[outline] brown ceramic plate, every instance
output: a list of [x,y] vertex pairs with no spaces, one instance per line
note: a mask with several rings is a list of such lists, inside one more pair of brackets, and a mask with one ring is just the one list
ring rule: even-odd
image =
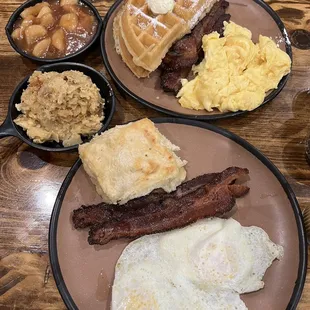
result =
[[[104,63],[109,73],[118,87],[122,94],[130,96],[137,101],[158,111],[174,116],[186,118],[205,120],[213,120],[231,117],[246,113],[245,111],[222,113],[217,110],[211,112],[186,109],[180,106],[174,95],[163,92],[160,86],[159,69],[151,74],[150,78],[139,79],[135,77],[122,60],[120,56],[116,53],[113,35],[113,21],[116,14],[121,7],[122,1],[118,0],[111,8],[104,19],[102,36],[101,37],[101,51]],[[251,30],[253,34],[253,39],[256,43],[260,34],[270,37],[279,44],[280,48],[288,53],[288,55],[292,58],[291,44],[289,40],[287,32],[282,22],[279,17],[268,4],[261,0],[228,0],[230,4],[228,11],[232,16],[231,20]],[[285,85],[289,76],[287,74],[279,83],[278,88],[268,93],[263,103],[264,104],[275,98],[281,91]]]
[[[220,171],[230,166],[236,166],[247,167],[250,172],[250,179],[248,183],[251,192],[242,199],[238,199],[233,217],[243,225],[256,225],[263,228],[274,242],[283,245],[285,252],[284,258],[280,261],[275,261],[267,271],[264,278],[266,288],[254,293],[240,295],[250,310],[268,309],[272,310],[295,309],[301,295],[305,280],[307,256],[305,236],[300,210],[294,194],[284,177],[274,165],[256,149],[244,140],[229,132],[211,125],[195,121],[180,119],[162,118],[153,120],[156,124],[161,133],[182,149],[177,154],[182,158],[187,160],[187,178],[190,179],[200,174]],[[71,212],[83,204],[95,204],[101,201],[93,185],[84,170],[79,159],[70,171],[63,184],[56,200],[50,223],[49,242],[50,260],[56,283],[66,305],[70,309],[87,309],[98,310],[108,309],[111,295],[111,286],[113,282],[114,267],[124,247],[128,244],[130,240],[123,240],[113,241],[104,246],[90,246],[87,241],[88,231],[79,231],[74,229],[71,219]]]

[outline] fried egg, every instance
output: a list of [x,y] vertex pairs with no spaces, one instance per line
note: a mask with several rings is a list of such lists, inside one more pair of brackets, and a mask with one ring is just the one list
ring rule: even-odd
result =
[[232,309],[248,309],[238,294],[256,291],[264,287],[262,279],[267,269],[272,263],[275,258],[280,259],[283,255],[283,248],[270,240],[266,232],[258,227],[243,227],[234,219],[214,219],[205,219],[184,228],[164,233],[145,236],[134,241],[125,248],[116,265],[112,296],[112,310],[124,309],[128,310],[183,309],[209,309],[213,310]]

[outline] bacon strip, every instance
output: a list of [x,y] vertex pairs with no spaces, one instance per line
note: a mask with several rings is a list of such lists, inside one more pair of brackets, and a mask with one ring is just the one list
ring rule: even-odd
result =
[[235,204],[235,199],[241,197],[246,194],[249,190],[248,186],[234,184],[236,180],[248,174],[249,170],[236,167],[230,167],[220,173],[205,174],[182,184],[173,193],[167,193],[160,191],[156,191],[144,197],[133,200],[125,205],[119,206],[113,206],[105,204],[100,204],[96,206],[84,206],[74,211],[73,220],[76,228],[87,227],[91,227],[88,240],[89,244],[105,244],[114,239],[125,238],[133,238],[148,234],[179,228],[206,217],[220,216],[230,211]]
[[177,93],[181,87],[181,78],[187,78],[192,68],[192,66],[203,59],[202,42],[203,35],[209,34],[214,31],[219,32],[222,36],[223,30],[223,25],[224,21],[229,21],[231,16],[225,12],[230,3],[224,0],[219,0],[212,8],[210,12],[197,24],[190,34],[183,37],[172,46],[164,58],[161,65],[161,87],[167,92],[172,92]]
[[103,245],[114,239],[125,238],[135,238],[143,235],[161,232],[186,226],[200,219],[208,217],[220,216],[230,211],[235,204],[236,192],[237,196],[244,195],[248,192],[249,188],[242,185],[220,185],[214,187],[208,191],[207,187],[199,189],[185,196],[180,200],[169,198],[162,203],[162,210],[154,213],[138,216],[118,222],[107,223],[100,227],[92,227],[90,231],[88,240],[89,244],[99,244]]
[[103,224],[107,222],[124,220],[136,216],[140,216],[146,214],[153,213],[162,208],[161,203],[164,200],[169,197],[179,199],[188,194],[208,184],[213,186],[219,184],[229,184],[241,175],[248,174],[247,170],[235,167],[229,167],[221,173],[217,173],[205,174],[183,183],[177,188],[177,190],[171,193],[167,193],[162,189],[154,191],[148,195],[138,198],[132,200],[123,205],[112,205],[101,203],[97,205],[83,206],[73,211],[72,219],[75,229],[81,229],[91,227],[91,226]]

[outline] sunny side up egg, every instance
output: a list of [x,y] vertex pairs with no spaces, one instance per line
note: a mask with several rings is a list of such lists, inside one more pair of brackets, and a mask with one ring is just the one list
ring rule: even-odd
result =
[[264,285],[262,279],[267,269],[276,258],[280,259],[283,255],[283,248],[270,240],[266,232],[258,227],[244,227],[233,219],[224,219],[214,218],[203,220],[181,229],[159,234],[145,236],[134,241],[127,246],[117,262],[112,293],[112,310],[135,310],[208,309],[212,310],[237,309],[248,309],[238,294],[260,290]]

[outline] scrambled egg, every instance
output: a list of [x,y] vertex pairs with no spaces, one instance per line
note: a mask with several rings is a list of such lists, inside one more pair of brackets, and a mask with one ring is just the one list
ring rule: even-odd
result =
[[224,22],[224,37],[220,38],[218,33],[214,32],[203,37],[203,49],[205,53],[205,58],[199,65],[193,68],[196,77],[192,81],[182,80],[182,87],[177,96],[182,107],[191,109],[200,110],[205,109],[211,112],[215,107],[222,112],[230,111],[247,110],[252,110],[258,107],[264,100],[266,92],[276,88],[281,78],[290,72],[291,64],[291,59],[284,51],[280,50],[270,38],[260,35],[257,45],[251,40],[252,34],[249,30],[238,25],[232,22],[230,23]]

